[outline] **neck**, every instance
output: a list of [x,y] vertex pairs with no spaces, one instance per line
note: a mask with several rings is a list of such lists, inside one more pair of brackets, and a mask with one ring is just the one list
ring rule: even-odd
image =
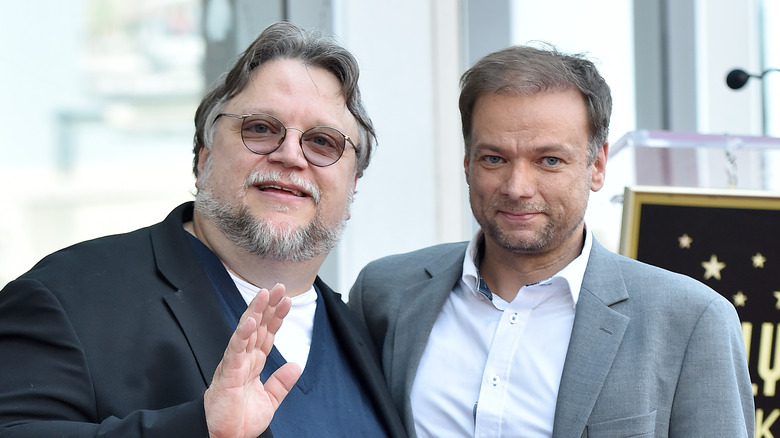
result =
[[185,224],[185,230],[191,233],[213,251],[228,270],[253,285],[270,290],[277,283],[283,284],[286,289],[285,295],[292,297],[305,292],[311,287],[327,254],[318,256],[310,260],[296,262],[264,258],[250,253],[232,242],[210,221],[198,214],[197,209],[194,214],[193,221]]
[[484,248],[484,257],[478,261],[479,273],[492,292],[508,302],[512,301],[523,286],[539,282],[549,278],[564,268],[581,253],[584,242],[584,228],[572,234],[567,241],[554,250],[542,253],[525,254],[508,251],[486,236],[483,242]]

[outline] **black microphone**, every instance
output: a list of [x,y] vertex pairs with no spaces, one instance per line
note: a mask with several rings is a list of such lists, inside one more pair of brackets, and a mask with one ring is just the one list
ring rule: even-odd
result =
[[741,69],[733,69],[726,77],[726,83],[729,88],[736,90],[742,88],[747,82],[751,76],[751,75]]
[[750,74],[745,71],[741,69],[735,69],[729,72],[726,77],[726,83],[729,88],[736,90],[742,88],[747,82],[749,78],[753,77],[761,79],[768,73],[772,71],[780,71],[780,69],[775,68],[771,68],[764,71],[759,75]]

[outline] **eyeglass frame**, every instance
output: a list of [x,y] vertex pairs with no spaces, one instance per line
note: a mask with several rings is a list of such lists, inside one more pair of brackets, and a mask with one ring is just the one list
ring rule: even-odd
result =
[[[243,145],[251,152],[260,155],[268,155],[278,150],[285,141],[288,129],[292,129],[301,133],[298,142],[302,153],[307,162],[312,165],[318,167],[327,167],[332,165],[340,160],[347,148],[347,143],[352,146],[358,154],[357,146],[354,144],[349,135],[334,127],[322,125],[315,126],[306,130],[302,130],[299,128],[286,126],[283,122],[273,115],[266,113],[236,114],[230,113],[218,113],[215,118],[213,124],[216,124],[220,117],[225,116],[241,120],[241,137]],[[326,128],[334,130],[344,137],[345,143],[340,155],[332,162],[328,164],[319,164],[312,162],[307,156],[303,144],[303,139],[306,133],[317,128]],[[255,151],[247,145],[244,138],[243,129],[244,124],[247,119],[253,116],[267,116],[279,122],[284,131],[276,147],[269,151],[264,153]]]

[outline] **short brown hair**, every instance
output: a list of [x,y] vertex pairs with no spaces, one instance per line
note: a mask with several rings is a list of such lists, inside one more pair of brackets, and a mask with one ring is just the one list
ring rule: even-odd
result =
[[585,99],[590,132],[589,143],[589,156],[591,164],[595,159],[599,148],[607,141],[612,105],[612,100],[609,87],[592,62],[581,55],[562,54],[550,45],[543,49],[526,46],[514,46],[490,54],[484,57],[461,76],[461,92],[459,100],[463,134],[467,157],[470,151],[473,109],[477,99],[485,93],[510,94],[530,94],[548,90],[575,88],[581,92]]

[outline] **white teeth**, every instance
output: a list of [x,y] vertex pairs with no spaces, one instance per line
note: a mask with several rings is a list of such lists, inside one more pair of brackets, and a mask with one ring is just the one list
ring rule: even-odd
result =
[[303,193],[299,191],[281,187],[280,186],[270,185],[266,185],[268,186],[263,186],[262,189],[274,189],[286,191],[291,193],[299,197],[303,197],[304,195]]

